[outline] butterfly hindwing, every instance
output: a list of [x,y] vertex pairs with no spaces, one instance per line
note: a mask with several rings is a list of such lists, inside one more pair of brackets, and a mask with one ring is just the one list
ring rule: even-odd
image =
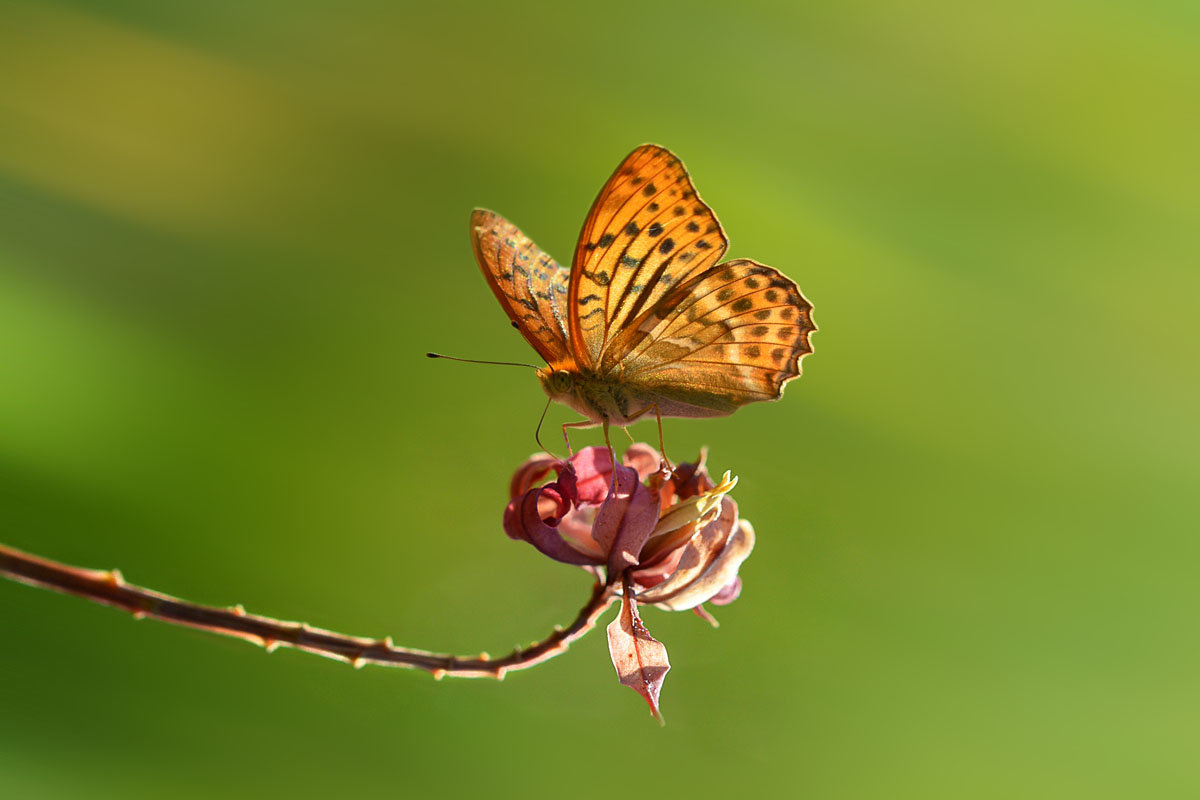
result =
[[582,230],[573,261],[569,296],[568,329],[575,362],[607,374],[625,355],[620,346],[613,346],[621,333],[647,309],[654,307],[669,291],[714,266],[726,252],[727,240],[712,210],[700,200],[684,166],[672,152],[655,145],[643,145],[628,156],[608,180],[593,205]]
[[565,308],[568,291],[569,271],[555,262],[516,227],[499,215],[484,209],[476,209],[471,216],[471,237],[476,257],[488,283],[507,314],[525,338],[550,365],[570,363]]
[[727,413],[747,402],[779,398],[786,382],[800,374],[800,359],[812,352],[810,336],[817,329],[811,318],[812,307],[792,280],[770,267],[748,260],[736,260],[724,263],[666,297],[631,330],[643,330],[642,336],[620,364],[624,380],[639,386],[645,392],[710,408],[717,413]]

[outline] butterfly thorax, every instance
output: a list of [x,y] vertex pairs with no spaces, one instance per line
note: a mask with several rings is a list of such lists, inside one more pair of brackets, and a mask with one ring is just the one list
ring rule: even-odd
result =
[[565,404],[597,424],[607,421],[616,425],[628,425],[646,412],[650,405],[634,388],[610,376],[601,376],[589,370],[575,368],[567,369],[556,369],[548,366],[537,373],[543,389],[552,400]]

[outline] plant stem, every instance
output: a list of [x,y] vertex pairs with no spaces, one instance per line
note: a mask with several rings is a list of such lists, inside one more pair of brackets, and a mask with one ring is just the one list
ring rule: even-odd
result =
[[487,653],[465,657],[394,646],[390,637],[375,639],[351,636],[310,626],[247,613],[240,605],[224,608],[199,605],[125,582],[119,571],[83,569],[29,554],[0,544],[0,575],[33,586],[74,595],[131,612],[136,619],[150,618],[247,640],[271,652],[282,645],[350,663],[357,668],[370,664],[422,669],[439,679],[445,676],[503,679],[507,672],[533,667],[565,651],[569,645],[589,631],[615,599],[615,590],[597,581],[591,597],[568,628],[558,627],[547,639],[493,660]]

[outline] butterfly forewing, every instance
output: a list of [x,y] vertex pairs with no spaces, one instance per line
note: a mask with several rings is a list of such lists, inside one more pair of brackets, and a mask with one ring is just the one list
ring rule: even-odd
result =
[[471,216],[471,237],[476,257],[488,283],[507,314],[527,340],[549,364],[557,367],[571,363],[567,339],[567,325],[564,310],[568,292],[569,272],[539,248],[515,226],[499,215],[483,209],[476,209]]
[[715,266],[725,252],[728,243],[712,210],[700,200],[682,163],[669,150],[653,145],[641,146],[623,161],[598,195],[581,232],[573,263],[569,300],[569,329],[572,353],[579,364],[609,375],[627,355],[631,341],[621,334],[672,291]]

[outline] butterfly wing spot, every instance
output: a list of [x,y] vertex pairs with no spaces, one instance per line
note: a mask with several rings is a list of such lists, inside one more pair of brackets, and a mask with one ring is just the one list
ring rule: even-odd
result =
[[671,252],[675,245],[673,238],[668,237],[663,240],[660,243],[658,248],[659,252],[665,255]]
[[648,234],[652,237],[656,237],[662,234],[664,229],[660,223],[654,222],[646,229]]
[[615,235],[610,233],[604,233],[597,242],[597,246],[606,248],[612,244],[615,240]]
[[624,231],[627,236],[633,237],[637,236],[640,231],[640,229],[636,223],[631,221],[625,226]]

